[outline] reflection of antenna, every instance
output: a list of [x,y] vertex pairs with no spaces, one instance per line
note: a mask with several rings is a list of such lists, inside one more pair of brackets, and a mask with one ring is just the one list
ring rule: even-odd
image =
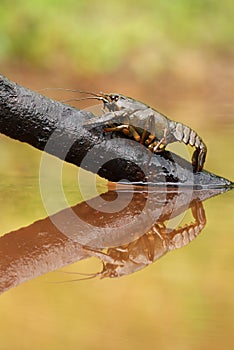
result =
[[79,281],[92,279],[96,277],[101,274],[101,272],[95,273],[85,273],[77,272],[63,271],[59,271],[66,274],[78,275],[85,276],[87,276],[82,278],[72,279],[63,281],[51,282],[53,283],[60,284],[64,283],[73,282]]
[[98,277],[96,276],[100,273],[96,274],[93,274],[92,276],[76,279],[72,279],[63,281],[55,282],[51,282],[57,284],[61,284],[65,283],[74,282],[86,280],[92,279],[96,277]]

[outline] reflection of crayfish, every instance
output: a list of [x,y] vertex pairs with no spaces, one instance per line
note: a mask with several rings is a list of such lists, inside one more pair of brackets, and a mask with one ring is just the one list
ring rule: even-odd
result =
[[178,141],[195,146],[196,149],[193,154],[192,161],[195,171],[201,171],[206,157],[207,150],[206,146],[196,132],[189,127],[181,123],[176,122],[169,119],[165,116],[143,103],[119,94],[108,94],[102,93],[98,94],[90,93],[92,96],[86,98],[97,99],[103,101],[104,105],[104,112],[106,108],[109,111],[97,119],[98,118],[93,118],[83,124],[84,127],[94,127],[104,123],[108,124],[103,131],[110,132],[108,131],[121,132],[145,146],[154,153],[161,152],[165,148],[167,144]]
[[101,260],[103,264],[103,269],[101,272],[92,274],[82,274],[88,277],[80,279],[88,279],[98,277],[103,278],[108,277],[112,278],[119,277],[133,273],[147,266],[157,260],[168,252],[175,249],[181,248],[195,239],[205,226],[206,222],[205,213],[202,204],[199,200],[195,200],[191,207],[192,212],[195,222],[176,229],[167,229],[164,222],[158,222],[151,227],[145,234],[136,240],[128,244],[114,248],[110,248],[105,252],[86,247],[83,248],[88,251]]

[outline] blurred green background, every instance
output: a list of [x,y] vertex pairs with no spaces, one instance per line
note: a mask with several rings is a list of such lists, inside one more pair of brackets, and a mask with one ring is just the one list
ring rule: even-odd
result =
[[233,25],[234,7],[233,1],[227,0],[221,2],[217,0],[194,1],[190,0],[164,1],[141,0],[134,3],[130,0],[120,1],[110,0],[106,2],[78,0],[69,0],[65,1],[31,0],[6,1],[2,0],[0,7],[0,51],[1,59],[10,60],[22,60],[36,66],[49,68],[53,65],[58,68],[65,64],[78,73],[104,73],[117,70],[121,66],[127,66],[138,74],[151,75],[156,71],[170,67],[177,55],[196,50],[202,50],[202,54],[212,53],[233,53],[234,49],[232,44],[234,39]]
[[[0,0],[0,73],[17,82],[34,90],[59,87],[65,88],[124,93],[148,103],[172,118],[189,125],[197,131],[208,145],[206,169],[234,181],[233,149],[234,123],[234,105],[233,101],[234,81],[234,2],[229,0],[220,1],[164,0],[125,1],[37,0]],[[47,284],[52,280],[64,280],[64,275],[45,276],[25,284],[0,296],[0,350],[55,349],[142,349],[172,349],[217,350],[224,346],[231,348],[234,342],[232,326],[234,322],[233,275],[233,250],[234,246],[233,229],[233,193],[228,193],[205,203],[208,223],[201,236],[190,245],[167,256],[147,269],[119,280],[95,280],[65,285]],[[40,195],[38,181],[41,153],[29,146],[1,136],[0,159],[1,218],[0,235],[47,216]],[[64,187],[69,203],[74,204],[82,199],[77,188],[77,168],[66,164],[64,171]],[[87,261],[74,264],[73,271],[95,271],[100,269],[100,265]],[[69,92],[52,90],[40,91],[54,98],[61,100],[73,97]],[[74,103],[77,108],[87,107],[89,103]]]

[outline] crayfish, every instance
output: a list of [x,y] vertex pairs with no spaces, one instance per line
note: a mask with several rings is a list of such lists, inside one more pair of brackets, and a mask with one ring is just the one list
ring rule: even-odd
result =
[[94,127],[104,123],[106,126],[104,129],[105,132],[120,132],[140,143],[147,147],[151,152],[156,153],[162,152],[165,148],[167,144],[178,141],[196,147],[192,157],[192,164],[195,171],[201,171],[203,167],[206,158],[207,148],[199,135],[189,127],[181,123],[171,120],[161,113],[141,102],[119,94],[111,94],[101,93],[97,94],[90,92],[86,92],[92,96],[86,98],[88,98],[101,100],[104,104],[104,114],[97,119],[96,117],[84,122],[83,127]]

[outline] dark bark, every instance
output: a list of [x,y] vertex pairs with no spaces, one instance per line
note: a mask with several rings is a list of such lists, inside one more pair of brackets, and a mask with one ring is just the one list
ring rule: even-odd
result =
[[109,133],[103,133],[103,126],[96,127],[87,131],[82,125],[83,121],[95,116],[90,112],[78,110],[62,103],[55,101],[16,84],[0,75],[0,132],[12,138],[29,144],[38,149],[43,150],[68,162],[84,168],[100,175],[111,181],[119,181],[123,179],[133,182],[146,182],[154,184],[174,184],[201,187],[214,187],[231,186],[231,182],[206,171],[194,174],[190,163],[170,152],[165,152],[159,155],[153,155],[142,145],[123,137],[118,137]]

